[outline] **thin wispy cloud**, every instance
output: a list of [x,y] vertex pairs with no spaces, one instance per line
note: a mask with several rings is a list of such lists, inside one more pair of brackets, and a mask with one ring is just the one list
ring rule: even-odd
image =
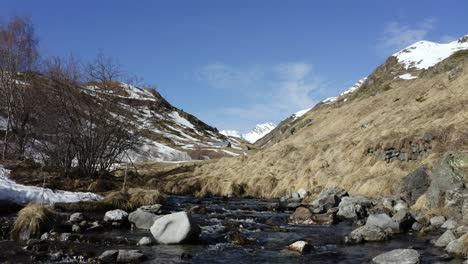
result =
[[[218,109],[218,113],[226,116],[226,120],[244,120],[241,129],[246,129],[254,124],[261,122],[274,121],[280,120],[299,110],[312,107],[316,102],[313,97],[313,92],[319,90],[324,84],[320,77],[314,73],[312,65],[304,62],[293,62],[264,66],[255,66],[239,67],[231,66],[220,63],[209,64],[201,68],[195,75],[197,80],[205,83],[213,89],[219,89],[227,91],[236,91],[238,96],[244,98],[242,105],[234,106]],[[225,128],[238,128],[230,126],[241,125],[226,122]]]
[[391,22],[387,24],[379,40],[378,40],[376,48],[384,55],[388,55],[404,48],[418,41],[425,39],[430,32],[434,29],[435,25],[435,19],[427,19],[420,23],[415,25],[408,25],[402,24],[398,22]]

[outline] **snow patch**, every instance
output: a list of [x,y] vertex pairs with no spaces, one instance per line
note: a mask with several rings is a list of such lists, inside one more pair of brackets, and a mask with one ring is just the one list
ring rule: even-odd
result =
[[436,43],[428,41],[421,41],[417,42],[406,48],[392,55],[397,58],[398,62],[404,64],[406,70],[412,68],[421,70],[422,69],[427,69],[431,67],[444,60],[456,52],[462,50],[468,49],[468,35],[460,39],[449,43],[444,44]]
[[405,80],[410,80],[415,79],[418,77],[411,75],[413,74],[407,73],[405,74],[398,76],[398,78]]
[[299,111],[295,113],[291,116],[294,119],[292,120],[296,120],[305,114],[313,108],[309,108],[307,109],[306,109]]
[[17,203],[42,202],[49,204],[53,204],[59,202],[70,203],[82,201],[95,201],[103,199],[103,197],[93,193],[87,192],[72,192],[59,190],[55,190],[33,186],[29,186],[18,184],[8,178],[10,174],[10,170],[5,169],[3,166],[0,166],[0,200],[4,200],[13,201]]
[[352,93],[358,90],[364,83],[367,79],[367,77],[365,77],[359,80],[352,86],[348,89],[340,94],[340,96],[344,96],[344,95]]
[[[134,149],[136,150],[129,151],[128,155],[132,162],[153,162],[176,161],[188,161],[192,160],[190,156],[185,152],[180,151],[172,148],[163,144],[156,142],[147,140],[140,144]],[[129,162],[128,156],[123,157],[123,162]]]
[[186,119],[180,116],[178,112],[176,111],[174,111],[169,114],[169,115],[175,122],[183,126],[194,129],[195,128],[193,124],[191,123]]
[[228,137],[233,137],[242,138],[242,136],[240,132],[236,130],[222,130],[224,131],[220,131],[220,134],[224,135]]

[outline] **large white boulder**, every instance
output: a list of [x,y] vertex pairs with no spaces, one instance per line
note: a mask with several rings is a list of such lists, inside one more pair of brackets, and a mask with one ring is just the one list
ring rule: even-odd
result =
[[128,213],[120,209],[116,209],[116,210],[107,211],[105,214],[104,219],[104,221],[109,222],[122,222],[126,221],[128,217]]
[[167,215],[166,215],[156,220],[150,230],[153,236],[158,243],[163,244],[180,244],[185,242],[189,242],[195,240],[199,237],[200,233],[200,228],[193,220],[190,215],[185,212],[179,212]]

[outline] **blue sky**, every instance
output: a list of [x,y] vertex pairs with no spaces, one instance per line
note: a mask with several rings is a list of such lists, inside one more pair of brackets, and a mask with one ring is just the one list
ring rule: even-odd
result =
[[345,1],[322,1],[242,0],[152,1],[90,0],[72,1],[2,0],[0,18],[4,21],[12,15],[30,15],[40,38],[41,51],[49,55],[67,55],[72,53],[84,60],[91,58],[101,49],[109,56],[117,58],[127,72],[142,77],[146,83],[157,86],[157,90],[174,105],[221,129],[234,129],[246,131],[256,124],[271,121],[277,123],[294,112],[309,107],[327,97],[337,95],[359,79],[369,74],[391,54],[421,39],[446,42],[468,34],[467,1]]

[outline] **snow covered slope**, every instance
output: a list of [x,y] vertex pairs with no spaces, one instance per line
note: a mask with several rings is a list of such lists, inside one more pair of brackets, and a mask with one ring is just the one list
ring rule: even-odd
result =
[[274,123],[268,122],[269,123],[260,124],[258,125],[254,128],[249,133],[243,134],[243,138],[249,142],[251,143],[255,143],[256,141],[264,136],[274,129],[276,127]]
[[232,137],[239,138],[243,139],[250,143],[254,143],[259,139],[266,135],[276,127],[276,125],[270,122],[262,124],[260,124],[256,125],[250,132],[243,134],[242,135],[239,131],[233,130],[224,130],[220,132],[222,134],[228,137]]
[[468,49],[468,35],[467,35],[457,40],[449,43],[444,44],[436,43],[428,41],[420,41],[392,55],[397,58],[398,62],[404,64],[405,69],[412,69],[412,68],[420,70],[423,69],[427,69],[444,60],[456,52],[462,50]]
[[120,105],[128,114],[127,120],[131,120],[129,127],[130,130],[138,131],[141,137],[138,141],[134,150],[130,151],[123,157],[123,161],[142,162],[187,161],[201,158],[206,159],[230,156],[236,156],[244,153],[242,143],[238,141],[231,141],[230,147],[226,146],[230,151],[224,151],[219,142],[226,142],[226,137],[219,133],[217,129],[206,124],[194,116],[175,107],[163,98],[156,90],[148,88],[142,88],[117,81],[111,90],[100,90],[99,84],[95,84],[85,87],[92,95],[99,96],[103,93],[117,97]]
[[49,204],[53,204],[59,202],[70,203],[82,201],[96,201],[104,198],[94,193],[73,192],[57,190],[32,186],[29,186],[18,184],[8,178],[10,171],[1,166],[0,167],[0,200],[4,200],[13,201],[18,203],[41,202]]

